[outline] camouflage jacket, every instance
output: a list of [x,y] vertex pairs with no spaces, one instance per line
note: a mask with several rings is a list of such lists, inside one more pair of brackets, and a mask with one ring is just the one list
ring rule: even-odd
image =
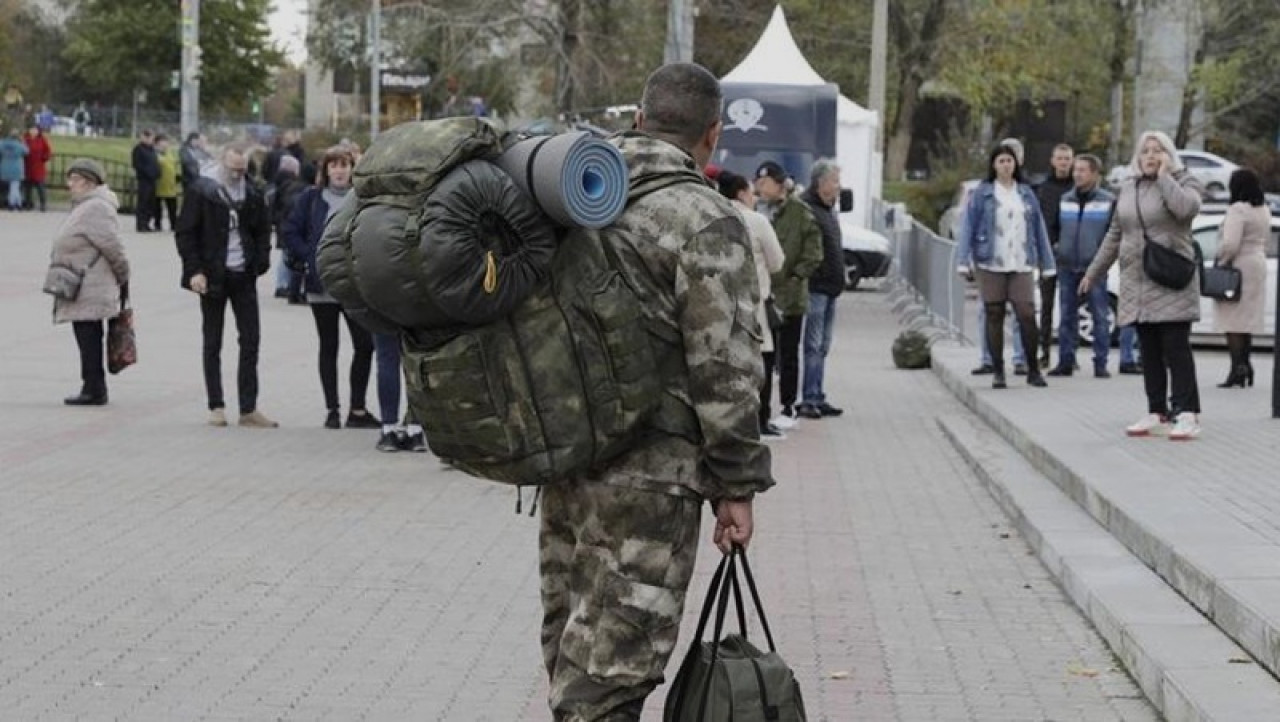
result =
[[762,381],[761,332],[754,312],[760,293],[749,239],[741,217],[728,201],[706,185],[689,154],[671,144],[637,133],[627,133],[612,140],[621,150],[629,166],[629,206],[613,225],[595,234],[614,256],[623,278],[638,295],[664,379],[664,393],[696,416],[699,439],[665,434],[650,438],[588,478],[614,484],[711,499],[743,499],[772,486],[770,451],[759,440],[758,416],[759,388]]
[[794,194],[788,194],[786,198],[774,208],[772,217],[775,230],[786,259],[782,268],[772,276],[771,281],[775,303],[780,313],[789,316],[802,316],[808,311],[808,279],[820,266],[824,257],[822,233],[808,206]]

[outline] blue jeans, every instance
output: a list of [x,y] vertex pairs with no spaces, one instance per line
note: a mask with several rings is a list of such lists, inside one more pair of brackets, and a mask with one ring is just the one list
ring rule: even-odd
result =
[[[980,348],[980,364],[985,365],[992,365],[992,358],[987,344],[985,331],[986,325],[986,313],[984,305],[979,303],[977,321],[977,332]],[[1025,365],[1026,357],[1016,316],[1012,314],[1008,314],[1012,321],[1013,350],[1012,361],[1015,365]]]
[[1122,364],[1133,364],[1140,361],[1140,355],[1137,351],[1138,343],[1136,324],[1130,324],[1125,326],[1121,326],[1119,335],[1120,355],[1120,360]]
[[23,200],[21,190],[22,181],[18,180],[12,180],[8,182],[8,193],[7,204],[9,209],[21,209]]
[[277,263],[275,271],[275,289],[278,291],[286,291],[290,289],[291,281],[293,272],[289,269],[285,263],[285,253],[282,249],[277,252]]
[[[1085,274],[1081,271],[1059,269],[1060,320],[1059,329],[1059,366],[1066,368],[1075,366],[1075,352],[1079,342],[1078,312],[1081,301],[1078,292],[1079,283]],[[1110,342],[1109,301],[1106,280],[1090,287],[1086,301],[1093,319],[1093,361],[1095,368],[1106,366]]]
[[810,292],[808,309],[804,324],[803,358],[804,370],[802,397],[803,403],[816,404],[825,402],[824,383],[825,360],[831,347],[836,308],[837,297]]
[[385,427],[400,424],[399,407],[401,391],[401,373],[400,346],[398,338],[390,335],[373,333],[377,368],[377,388],[380,410],[380,420]]

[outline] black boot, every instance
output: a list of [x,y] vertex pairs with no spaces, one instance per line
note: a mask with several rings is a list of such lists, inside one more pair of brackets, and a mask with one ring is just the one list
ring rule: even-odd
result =
[[1007,383],[1003,363],[994,364],[994,369],[992,377],[992,389],[1007,389]]
[[1226,334],[1230,360],[1230,369],[1227,378],[1217,387],[1222,388],[1245,387],[1246,367],[1242,355],[1242,335],[1233,333]]
[[986,326],[985,331],[992,362],[993,373],[992,388],[997,389],[1007,388],[1007,384],[1004,369],[1003,345],[1004,335],[1005,303],[986,303]]
[[[1041,372],[1040,360],[1034,353],[1027,353],[1027,382],[1030,387],[1046,387],[1047,384]],[[1019,326],[1024,348],[1034,348],[1033,344],[1037,339],[1034,315],[1027,318],[1019,318]]]
[[99,386],[83,385],[79,394],[64,399],[64,404],[70,406],[101,406],[108,404],[108,394],[105,385]]

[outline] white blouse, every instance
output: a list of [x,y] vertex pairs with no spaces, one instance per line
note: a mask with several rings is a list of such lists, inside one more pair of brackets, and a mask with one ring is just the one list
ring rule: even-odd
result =
[[996,272],[1028,272],[1032,270],[1028,263],[1027,252],[1027,226],[1026,209],[1017,185],[1006,187],[998,181],[995,185],[996,211],[994,247],[991,262],[978,265],[985,270]]

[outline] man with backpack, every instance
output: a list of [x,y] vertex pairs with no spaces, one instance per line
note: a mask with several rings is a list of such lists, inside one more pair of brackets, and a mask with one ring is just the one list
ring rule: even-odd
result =
[[[722,96],[717,78],[699,65],[675,62],[656,70],[647,81],[635,131],[614,140],[629,165],[628,208],[613,225],[596,233],[625,283],[636,291],[662,377],[663,395],[655,430],[598,469],[555,481],[542,488],[540,548],[543,608],[542,645],[550,683],[550,705],[556,720],[639,720],[646,696],[661,683],[666,663],[675,647],[686,593],[694,567],[703,500],[710,500],[716,515],[714,541],[723,551],[748,542],[753,532],[752,498],[772,485],[769,452],[759,439],[760,332],[755,312],[759,292],[749,238],[737,210],[702,180],[700,169],[708,162],[720,136]],[[697,430],[686,435],[656,431],[683,423]]]

